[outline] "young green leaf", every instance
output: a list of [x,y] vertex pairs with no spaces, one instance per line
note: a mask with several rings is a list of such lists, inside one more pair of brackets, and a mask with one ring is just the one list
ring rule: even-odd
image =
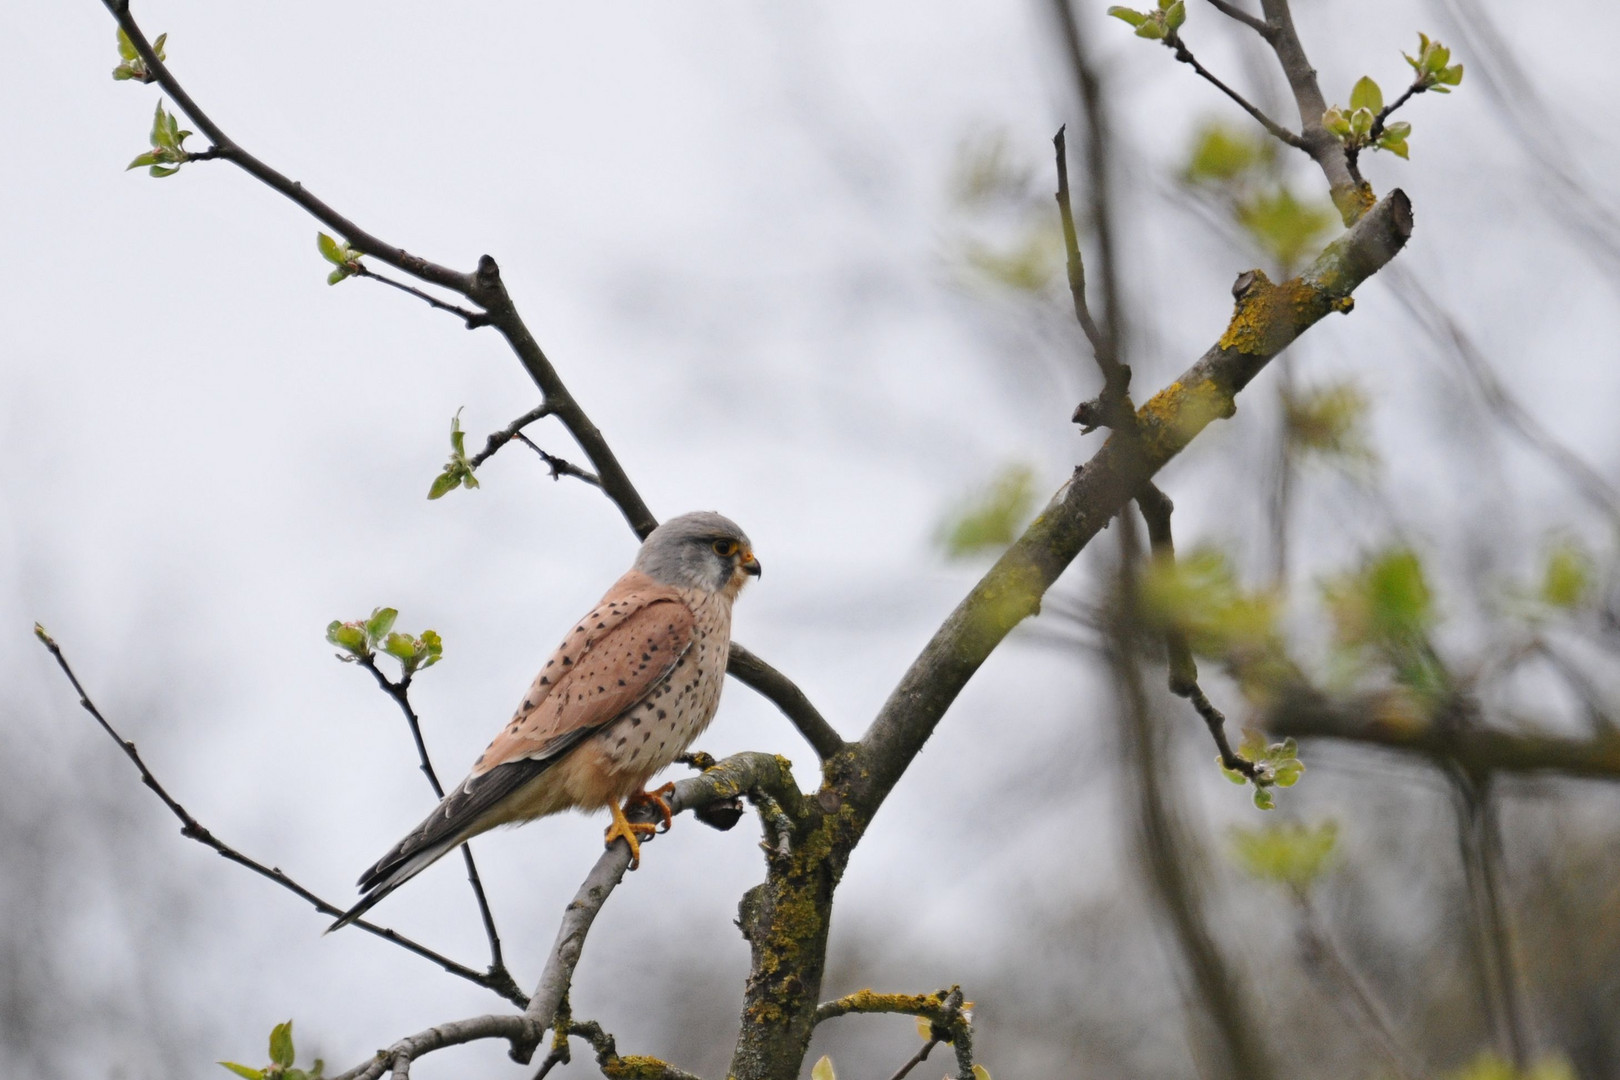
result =
[[1589,594],[1594,574],[1593,561],[1586,551],[1572,542],[1566,541],[1557,545],[1548,553],[1539,596],[1549,606],[1569,610],[1579,607]]
[[140,167],[154,165],[159,160],[154,152],[149,151],[136,157],[126,168],[127,171]]
[[396,609],[385,607],[379,607],[374,610],[365,624],[365,630],[369,645],[374,647],[388,634],[397,618],[398,613]]
[[162,178],[176,174],[179,170],[178,166],[171,167],[159,165],[153,165],[149,170],[149,175],[155,178]]
[[987,1068],[980,1064],[975,1064],[972,1068],[972,1073],[975,1080],[992,1080],[991,1074]]
[[1175,0],[1169,6],[1164,8],[1164,21],[1168,30],[1172,32],[1176,31],[1185,23],[1186,13],[1184,0]]
[[1375,114],[1383,109],[1384,103],[1382,91],[1378,84],[1369,77],[1363,76],[1353,87],[1349,101],[1351,110],[1366,108]]
[[1108,8],[1107,14],[1126,22],[1133,27],[1139,27],[1148,21],[1149,16],[1123,6],[1116,5]]
[[255,1069],[235,1062],[220,1061],[216,1062],[244,1080],[263,1080],[264,1074],[262,1070]]
[[1258,809],[1267,811],[1275,809],[1274,797],[1268,787],[1256,786],[1252,796],[1254,806]]
[[340,251],[338,242],[331,236],[323,232],[317,232],[317,245],[319,253],[328,261],[340,267],[348,261]]
[[119,55],[123,60],[130,61],[138,58],[138,53],[132,41],[120,26],[117,31],[117,44]]
[[811,1080],[836,1080],[836,1075],[830,1057],[823,1055],[814,1065],[811,1072]]
[[437,500],[460,485],[464,471],[461,467],[454,464],[445,468],[433,481],[427,496],[429,500]]
[[294,1050],[292,1032],[292,1020],[274,1026],[269,1039],[269,1051],[272,1062],[284,1068],[290,1067],[294,1060]]

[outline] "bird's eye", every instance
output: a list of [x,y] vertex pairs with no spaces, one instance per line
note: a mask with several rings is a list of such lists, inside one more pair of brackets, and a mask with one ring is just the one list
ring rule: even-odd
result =
[[720,556],[728,558],[734,555],[738,549],[738,545],[735,541],[727,540],[715,540],[712,545],[713,550]]

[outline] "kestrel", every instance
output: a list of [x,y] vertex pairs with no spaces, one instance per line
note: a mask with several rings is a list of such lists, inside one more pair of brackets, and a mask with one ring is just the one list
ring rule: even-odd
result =
[[662,798],[674,785],[647,793],[647,780],[679,757],[711,721],[716,711],[727,665],[732,603],[749,577],[762,573],[748,538],[736,524],[716,513],[698,512],[670,519],[648,535],[633,565],[574,628],[537,675],[512,718],[474,763],[471,773],[411,832],[359,878],[363,898],[328,929],[346,925],[435,861],[483,831],[575,808],[591,812],[606,806],[613,818],[604,840],[626,839],[632,855],[632,870],[639,864],[639,838],[656,830],[654,825],[630,822],[623,812],[634,805],[656,804],[668,824],[670,810]]

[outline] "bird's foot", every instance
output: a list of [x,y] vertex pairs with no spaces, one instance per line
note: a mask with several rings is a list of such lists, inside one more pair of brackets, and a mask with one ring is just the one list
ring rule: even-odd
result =
[[[610,802],[609,808],[614,820],[605,832],[604,840],[605,846],[610,846],[617,839],[625,839],[631,854],[630,870],[638,869],[640,860],[640,840],[654,834],[659,830],[653,823],[631,822],[617,804]],[[634,798],[626,801],[627,808]]]
[[667,832],[672,824],[672,811],[665,798],[674,792],[676,786],[672,781],[651,792],[645,791],[633,794],[626,800],[625,808],[627,811],[635,807],[653,805],[661,815],[661,822],[656,831],[660,833]]

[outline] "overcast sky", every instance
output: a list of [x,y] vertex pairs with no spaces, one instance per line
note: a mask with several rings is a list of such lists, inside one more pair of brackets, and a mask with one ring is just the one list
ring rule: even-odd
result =
[[[338,1068],[428,1023],[487,1009],[492,999],[357,931],[324,938],[312,911],[185,840],[88,719],[28,631],[36,618],[56,634],[99,703],[186,806],[223,837],[342,903],[355,876],[432,805],[395,707],[323,642],[325,623],[395,605],[401,629],[441,632],[446,658],[413,691],[442,777],[460,777],[563,631],[633,559],[635,541],[607,500],[509,446],[480,472],[483,488],[425,501],[458,408],[473,445],[539,400],[500,339],[364,280],[327,287],[311,218],[222,163],[195,163],[165,181],[122,169],[145,145],[157,88],[113,82],[114,23],[94,0],[0,11],[11,151],[0,210],[9,256],[0,266],[0,452],[9,480],[0,491],[0,780],[50,819],[92,803],[125,816],[117,837],[42,854],[60,888],[4,892],[49,927],[57,972],[120,999],[125,1019],[74,1036],[78,1075],[153,1075],[138,1030],[200,1047],[183,1074],[209,1076],[217,1056],[257,1062],[270,1025],[289,1016]],[[748,529],[767,572],[737,606],[735,636],[795,678],[844,735],[856,735],[983,564],[948,564],[933,539],[949,509],[1008,462],[1028,462],[1047,492],[1100,444],[1067,422],[1094,379],[1079,353],[1023,324],[1016,304],[965,286],[952,264],[951,166],[964,139],[997,130],[1045,186],[1051,132],[1075,115],[1044,8],[1026,4],[376,3],[240,5],[142,0],[135,11],[193,95],[235,139],[385,239],[457,268],[492,253],[530,326],[658,515],[718,508]],[[975,678],[858,852],[841,891],[840,925],[875,927],[946,959],[1040,876],[995,834],[1059,797],[1077,809],[1066,889],[1099,889],[1115,844],[1097,771],[1107,699],[1079,656],[1014,640]],[[1545,203],[1560,197],[1498,123],[1482,85],[1412,104],[1412,161],[1368,160],[1371,182],[1412,194],[1418,229],[1400,264],[1453,306],[1535,413],[1612,480],[1620,476],[1615,289]],[[1302,349],[1303,378],[1363,377],[1389,488],[1407,527],[1442,546],[1462,511],[1507,494],[1501,529],[1534,543],[1549,520],[1592,531],[1566,487],[1507,443],[1475,444],[1454,384],[1382,284],[1372,284],[1350,318],[1324,321]],[[1083,20],[1121,101],[1125,276],[1140,324],[1137,387],[1162,386],[1220,334],[1234,274],[1254,263],[1157,197],[1197,121],[1236,113],[1181,65],[1086,3]],[[751,824],[721,835],[687,819],[657,843],[597,924],[574,1003],[637,1050],[637,1015],[597,973],[643,955],[642,974],[664,985],[670,940],[710,940],[735,993],[747,956],[730,925],[736,899],[761,873]],[[1587,31],[1496,3],[1584,176],[1613,175],[1614,11],[1582,8]],[[476,844],[519,982],[534,980],[563,905],[599,850],[601,822],[567,816]],[[1331,99],[1364,73],[1403,86],[1416,31],[1443,25],[1423,4],[1300,2],[1298,20]],[[1223,486],[1266,430],[1274,394],[1264,380],[1166,476],[1185,540],[1237,541],[1253,528],[1252,500]],[[449,860],[377,909],[381,920],[476,964],[483,938],[457,864]],[[734,683],[702,749],[781,751],[811,784],[813,755],[769,705]],[[1205,60],[1244,82],[1248,69],[1214,10],[1195,4],[1185,32]],[[1322,566],[1387,532],[1385,520],[1322,509]],[[495,1047],[424,1060],[420,1077],[455,1076],[464,1063],[504,1061]],[[1081,732],[1071,776],[1044,766],[1058,732]],[[949,836],[988,852],[968,871],[940,851]],[[547,450],[582,460],[558,426],[532,429]],[[1241,796],[1212,788],[1215,816],[1244,813]]]

